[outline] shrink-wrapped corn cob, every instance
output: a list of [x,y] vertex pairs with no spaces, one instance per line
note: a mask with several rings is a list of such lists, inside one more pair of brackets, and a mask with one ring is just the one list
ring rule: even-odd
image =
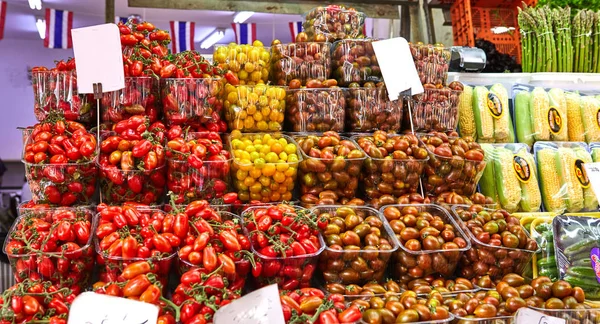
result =
[[[584,208],[587,210],[596,210],[598,207],[598,202],[595,194],[585,173],[585,169],[580,165],[583,163],[593,163],[592,157],[588,151],[583,148],[579,147],[575,149],[576,158],[582,162],[576,161],[576,167],[575,172],[581,185],[583,189],[584,203]],[[578,169],[581,168],[581,174],[579,174]]]
[[462,93],[459,100],[458,110],[459,116],[459,129],[461,136],[469,136],[476,140],[477,132],[475,122],[475,118],[472,105],[473,97],[473,88],[469,86],[465,85]]
[[581,99],[581,115],[583,123],[583,127],[585,131],[585,139],[588,143],[591,142],[596,142],[600,141],[600,100],[595,97],[591,96],[582,96]]
[[508,107],[508,92],[504,86],[500,84],[495,84],[489,88],[481,86],[476,86],[473,91],[473,100],[472,104],[475,123],[477,131],[477,138],[479,142],[488,143],[507,143],[514,142],[514,131]]

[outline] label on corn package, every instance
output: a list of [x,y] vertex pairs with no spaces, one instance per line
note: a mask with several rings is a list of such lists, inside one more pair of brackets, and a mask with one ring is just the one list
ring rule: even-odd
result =
[[582,188],[589,188],[590,186],[590,181],[584,168],[583,165],[585,163],[582,159],[577,159],[575,162],[574,168],[575,174]]
[[531,177],[531,168],[528,163],[525,159],[517,155],[514,155],[513,160],[513,167],[516,175],[519,180],[523,183],[527,183],[530,181]]
[[557,134],[561,131],[562,125],[562,117],[556,107],[550,107],[549,111],[548,112],[548,126],[550,130],[553,134]]
[[497,95],[491,92],[488,92],[487,97],[487,107],[492,117],[498,119],[502,117],[504,113],[504,108],[500,99]]

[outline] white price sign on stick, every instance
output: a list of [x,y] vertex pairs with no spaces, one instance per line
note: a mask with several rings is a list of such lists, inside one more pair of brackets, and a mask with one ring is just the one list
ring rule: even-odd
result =
[[566,320],[559,318],[547,315],[529,308],[520,308],[517,312],[515,316],[514,324],[566,324]]
[[585,170],[585,174],[580,177],[578,176],[581,180],[582,178],[585,184],[587,179],[588,184],[586,184],[591,186],[598,200],[600,201],[600,163],[596,162],[597,163],[583,163],[583,167]]
[[124,76],[122,52],[118,27],[114,24],[104,24],[81,28],[72,29],[72,34],[73,48],[76,64],[78,89],[79,93],[94,93],[93,84],[101,84],[103,92],[115,91],[124,88]]
[[285,324],[279,295],[279,291],[277,285],[273,284],[257,290],[234,301],[230,304],[219,309],[214,316],[214,324],[220,324]]
[[392,101],[398,99],[399,94],[410,89],[412,95],[423,93],[424,89],[422,85],[416,69],[408,43],[404,38],[399,37],[390,39],[372,42],[372,45],[387,88],[389,99]]
[[76,298],[73,302],[69,313],[68,324],[156,324],[159,312],[158,307],[151,304],[133,300],[90,292],[84,292]]

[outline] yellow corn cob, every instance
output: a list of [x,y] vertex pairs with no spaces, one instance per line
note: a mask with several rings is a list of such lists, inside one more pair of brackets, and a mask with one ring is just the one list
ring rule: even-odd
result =
[[499,98],[503,111],[501,118],[494,118],[494,138],[497,143],[502,143],[509,142],[509,136],[511,131],[512,125],[510,121],[510,114],[508,110],[508,93],[505,87],[501,84],[494,84],[490,89],[490,93],[494,94]]
[[516,155],[524,159],[527,163],[529,167],[530,177],[527,183],[520,181],[521,193],[520,210],[526,212],[536,212],[540,210],[541,202],[541,194],[540,189],[538,184],[537,171],[535,167],[535,162],[532,156],[527,150],[523,149],[518,151]]
[[473,91],[473,109],[477,130],[477,137],[479,142],[488,143],[494,141],[494,119],[490,113],[487,105],[489,90],[482,86],[476,86]]
[[484,170],[478,184],[481,192],[484,195],[492,198],[494,202],[498,202],[499,200],[495,182],[496,181],[494,160],[495,154],[495,149],[492,144],[482,143],[481,146],[484,152],[484,160],[486,163]]
[[[583,188],[584,200],[584,207],[586,211],[597,210],[598,206],[598,202],[595,194],[590,184],[587,188]],[[592,157],[585,149],[580,147],[575,149],[576,157],[581,160],[585,163],[593,163]]]
[[561,119],[561,123],[559,132],[555,134],[552,134],[552,139],[555,141],[569,141],[568,132],[568,123],[566,97],[563,89],[553,88],[548,92],[550,102],[550,106],[555,108],[559,112]]
[[582,118],[582,108],[580,103],[581,99],[578,93],[570,92],[566,94],[567,116],[567,122],[569,138],[570,141],[576,141],[580,142],[585,141],[585,131]]
[[534,137],[536,141],[550,141],[550,130],[548,124],[548,113],[550,106],[549,99],[548,95],[544,89],[537,86],[531,93],[530,102],[530,109],[532,116],[533,128]]
[[588,143],[600,141],[600,126],[598,118],[598,115],[600,107],[600,100],[594,97],[590,96],[585,96],[581,98],[581,114],[583,121],[583,126],[585,130],[585,139]]
[[557,163],[562,166],[558,168],[558,173],[564,183],[564,187],[566,191],[566,206],[568,212],[576,212],[581,211],[584,207],[583,191],[575,172],[575,163],[577,159],[574,150],[570,148],[560,147],[556,155]]
[[518,210],[519,203],[521,200],[521,188],[517,177],[514,170],[513,161],[513,155],[511,151],[501,147],[497,147],[495,151],[494,161],[495,169],[495,176],[497,192],[499,197],[499,201],[502,206],[502,208],[510,212],[514,212]]
[[562,212],[566,207],[564,194],[561,190],[562,184],[557,172],[557,166],[559,166],[555,158],[556,154],[556,150],[547,148],[544,148],[536,152],[538,172],[540,179],[541,191],[543,199],[545,210],[549,212]]
[[471,136],[475,141],[477,136],[473,108],[473,88],[465,85],[462,93],[460,97],[460,100],[458,108],[459,114],[459,127],[461,136]]

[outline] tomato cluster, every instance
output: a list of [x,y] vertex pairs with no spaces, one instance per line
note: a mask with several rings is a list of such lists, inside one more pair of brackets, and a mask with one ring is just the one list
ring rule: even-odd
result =
[[55,67],[50,69],[42,66],[33,67],[31,71],[31,78],[34,95],[34,112],[36,117],[39,121],[43,121],[48,117],[54,113],[58,113],[68,120],[86,123],[93,121],[96,111],[93,98],[89,95],[83,94],[78,94],[77,77],[75,66],[75,59],[71,58],[66,61],[63,60],[57,61]]
[[301,288],[301,289],[290,291],[285,291],[280,294],[280,301],[283,309],[284,319],[286,323],[302,323],[325,324],[353,323],[358,322],[361,318],[361,309],[355,305],[346,306],[346,301],[343,295],[339,294],[330,294],[326,298],[322,290],[314,288]]
[[67,288],[60,288],[49,282],[45,282],[37,280],[26,280],[11,287],[4,291],[0,297],[0,324],[29,323],[38,321],[50,324],[66,324],[70,305],[75,298],[75,293]]
[[57,116],[44,122],[36,124],[32,129],[27,129],[25,135],[27,137],[24,152],[23,159],[26,164],[26,175],[32,194],[33,200],[37,203],[47,203],[65,206],[84,203],[89,203],[95,191],[97,168],[94,162],[97,155],[97,141],[93,134],[88,133],[83,125],[74,121],[66,121],[61,116]]
[[93,250],[91,243],[93,231],[95,227],[92,223],[92,212],[86,209],[61,208],[57,209],[41,209],[30,212],[18,218],[5,245],[5,251],[13,268],[16,282],[23,282],[27,280],[42,280],[49,281],[60,287],[68,287],[77,293],[87,286],[93,267]]
[[276,283],[284,290],[290,290],[309,287],[311,279],[315,270],[319,252],[324,246],[320,238],[319,229],[327,227],[327,222],[322,220],[318,222],[315,214],[303,208],[282,204],[266,207],[251,207],[243,214],[245,226],[249,233],[253,252],[258,259],[256,266],[252,271],[260,286]]
[[[96,232],[97,239],[96,243],[97,261],[98,265],[103,266],[100,276],[101,282],[115,282],[133,264],[151,269],[161,280],[166,281],[176,250],[187,237],[188,221],[186,214],[179,215],[168,214],[159,210],[137,208],[130,205],[118,206],[108,206],[102,204],[97,207],[99,223]],[[136,262],[141,260],[146,263],[141,264]]]
[[167,47],[171,40],[169,33],[166,31],[157,29],[152,23],[146,22],[136,23],[130,20],[127,24],[119,23],[118,25],[123,53],[124,73],[126,77],[138,77],[147,74],[165,75],[174,69],[174,65],[163,65],[161,61],[170,53]]
[[157,202],[163,193],[166,180],[164,174],[166,158],[163,143],[166,130],[162,122],[156,122],[150,125],[148,119],[142,116],[133,116],[114,125],[113,132],[104,134],[100,147],[100,176],[101,192],[106,202],[111,203],[121,203],[125,201],[137,201],[149,205]]
[[[181,134],[181,128],[176,126],[167,133],[169,140],[166,147],[167,163],[167,188],[177,196],[175,201],[177,204],[186,203],[199,199],[207,199],[222,198],[231,190],[230,183],[230,170],[231,154],[223,145],[220,135],[214,132],[189,133]],[[169,136],[179,135],[174,138]]]

